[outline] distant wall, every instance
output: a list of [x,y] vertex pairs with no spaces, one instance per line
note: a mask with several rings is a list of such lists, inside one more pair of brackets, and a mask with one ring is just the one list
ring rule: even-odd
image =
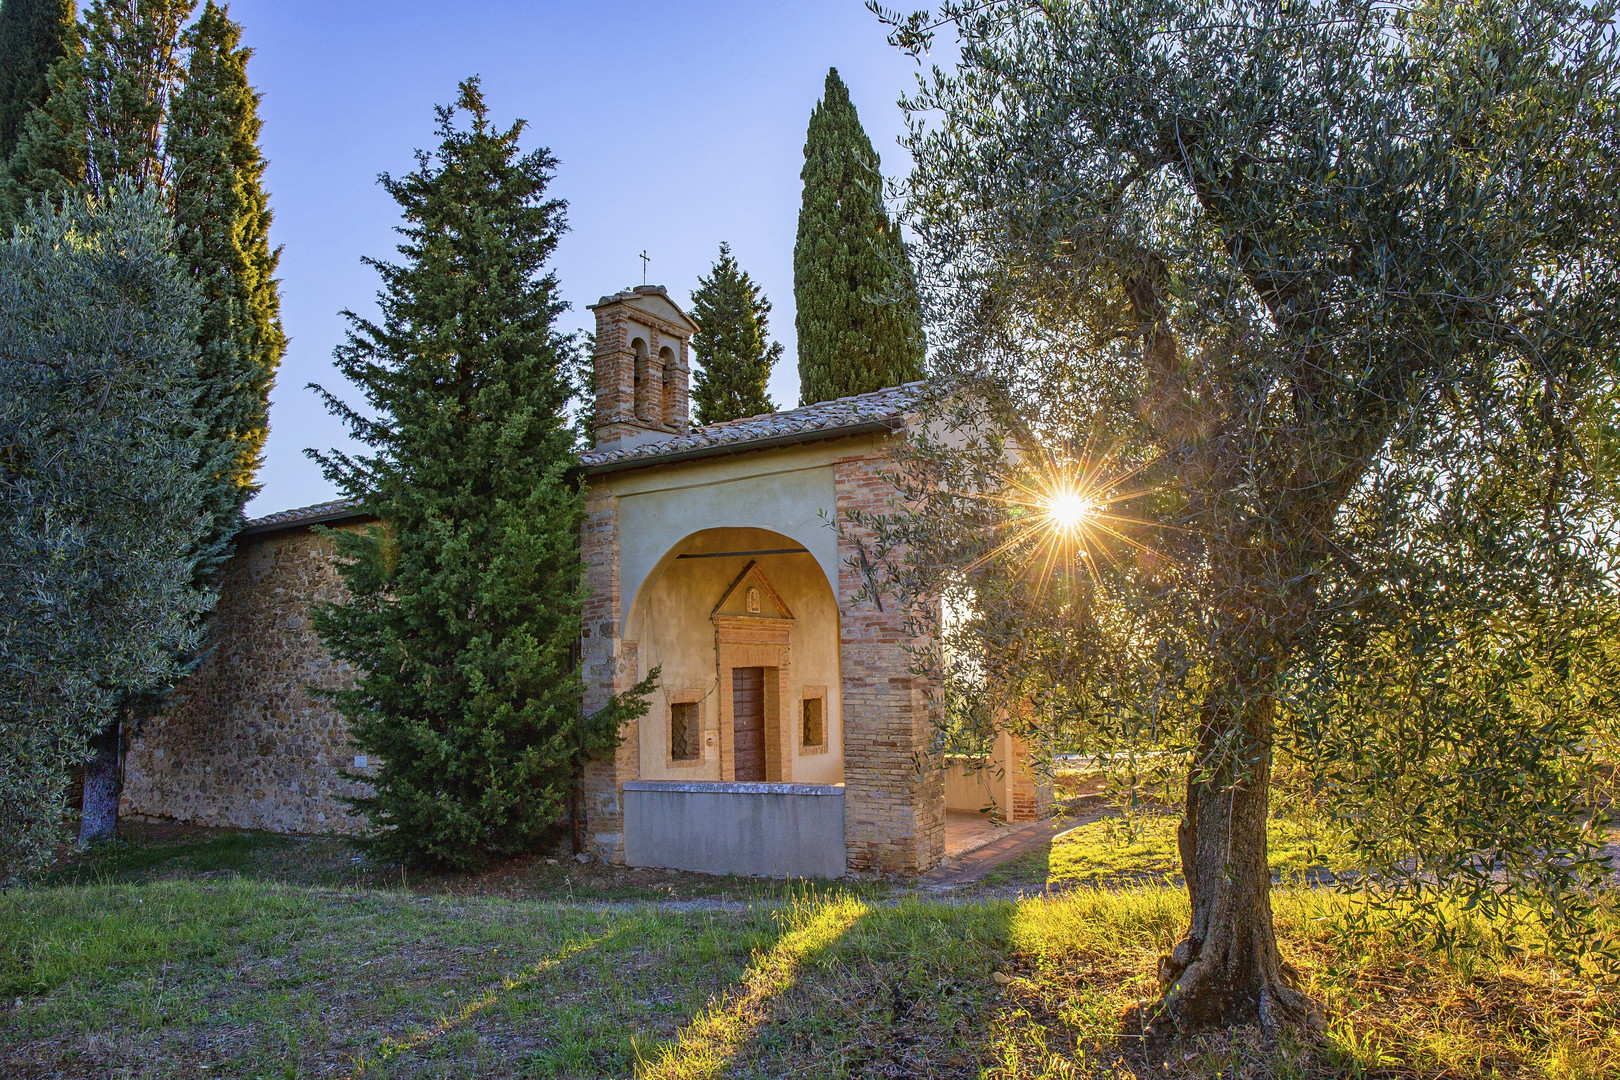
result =
[[1030,766],[1030,752],[1028,744],[1004,731],[997,735],[992,755],[985,760],[953,755],[944,764],[945,805],[948,810],[981,811],[991,806],[1000,820],[1012,823],[1044,819],[1052,813],[1053,793],[1050,781],[1037,775]]
[[145,721],[127,756],[121,813],[130,817],[288,832],[357,833],[362,823],[338,800],[365,793],[365,785],[343,779],[338,772],[353,767],[354,755],[342,721],[329,703],[310,694],[308,686],[338,687],[348,678],[345,667],[330,658],[310,625],[309,606],[313,601],[341,599],[344,590],[335,570],[331,543],[302,527],[242,539],[226,571],[210,628],[214,647],[163,714]]

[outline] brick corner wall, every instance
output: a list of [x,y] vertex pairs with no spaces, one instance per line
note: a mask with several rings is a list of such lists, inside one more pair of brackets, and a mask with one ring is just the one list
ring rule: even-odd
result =
[[872,602],[855,602],[860,585],[850,567],[861,532],[843,516],[851,508],[879,514],[892,509],[896,489],[880,473],[893,463],[879,452],[835,461],[836,511],[839,523],[839,580],[847,858],[850,874],[913,876],[926,872],[944,860],[945,776],[928,754],[934,731],[925,687],[909,671],[911,661],[903,618],[892,603],[881,610]]

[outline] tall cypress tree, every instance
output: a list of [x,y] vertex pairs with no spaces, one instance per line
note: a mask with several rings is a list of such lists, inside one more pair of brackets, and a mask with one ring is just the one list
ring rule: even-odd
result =
[[921,378],[925,346],[919,300],[913,271],[896,226],[882,203],[880,162],[835,67],[827,75],[823,97],[811,114],[804,151],[803,195],[794,254],[794,281],[801,405],[866,392]]
[[166,188],[167,161],[164,144],[170,99],[185,78],[179,36],[194,7],[194,0],[96,0],[85,12],[77,46],[52,68],[48,78],[50,93],[44,105],[27,115],[16,148],[7,163],[6,211],[15,217],[28,197],[53,197],[83,186],[93,195],[104,196],[115,181],[125,177],[138,187]]
[[380,179],[403,210],[401,263],[366,260],[382,277],[379,321],[345,312],[352,329],[335,354],[338,371],[361,388],[369,407],[362,413],[316,387],[370,454],[312,453],[339,489],[385,523],[363,532],[333,532],[349,599],[316,607],[315,624],[328,648],[357,673],[352,686],[333,695],[355,743],[381,760],[368,796],[352,801],[374,826],[366,846],[387,858],[462,868],[540,843],[570,797],[585,757],[615,747],[621,721],[646,709],[637,694],[587,718],[582,713],[583,682],[570,657],[582,628],[581,491],[569,472],[578,460],[567,409],[578,383],[575,341],[554,326],[565,307],[548,264],[564,226],[564,203],[546,196],[555,161],[546,150],[519,151],[522,121],[503,131],[492,127],[477,78],[462,83],[454,106],[437,108],[439,147],[405,177]]
[[67,55],[76,36],[76,22],[73,0],[3,0],[0,4],[0,164],[9,158],[18,140],[24,119],[34,108],[44,104],[48,93],[47,74],[52,67]]
[[776,407],[767,394],[767,384],[772,368],[782,355],[783,345],[768,341],[768,315],[772,307],[746,272],[741,271],[727,243],[721,242],[718,259],[692,295],[692,316],[700,328],[692,343],[700,367],[694,375],[693,396],[698,424],[712,424],[774,411]]
[[199,552],[197,572],[201,581],[211,581],[229,553],[245,504],[257,490],[254,480],[268,428],[268,395],[285,346],[275,272],[280,250],[269,247],[270,210],[262,182],[266,162],[259,148],[258,95],[249,83],[246,70],[251,51],[241,46],[241,28],[211,0],[183,37],[187,60],[185,82],[173,98],[166,133],[172,205],[178,230],[178,254],[204,296],[199,342],[201,447],[212,527]]
[[75,26],[64,42],[64,53],[46,72],[46,97],[20,118],[18,131],[9,155],[0,162],[0,232],[21,220],[30,200],[58,201],[61,195],[80,189],[85,183],[88,171],[87,89],[82,61],[82,27]]

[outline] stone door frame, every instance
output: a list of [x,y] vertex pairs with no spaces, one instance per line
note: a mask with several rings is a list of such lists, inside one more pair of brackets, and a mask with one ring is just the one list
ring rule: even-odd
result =
[[791,655],[789,640],[793,619],[717,616],[713,618],[716,629],[716,643],[721,774],[724,781],[735,781],[735,723],[732,670],[755,667],[764,669],[764,696],[765,781],[790,783],[792,758],[790,689]]

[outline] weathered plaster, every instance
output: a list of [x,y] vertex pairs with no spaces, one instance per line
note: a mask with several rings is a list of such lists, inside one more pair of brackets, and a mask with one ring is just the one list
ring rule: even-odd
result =
[[[766,529],[707,529],[676,544],[630,606],[624,638],[636,643],[638,678],[660,667],[661,679],[648,715],[639,729],[639,780],[726,780],[722,698],[730,690],[717,648],[717,627],[710,614],[747,564],[753,561],[792,613],[791,622],[784,620],[788,654],[783,731],[789,736],[788,778],[794,782],[839,783],[843,778],[839,681],[839,616],[833,591],[816,560],[805,554],[679,558],[675,556],[794,547],[790,539]],[[703,719],[702,760],[670,763],[668,749],[668,719],[671,700],[699,700]],[[827,704],[828,747],[804,752],[800,730],[801,702],[805,686],[829,688]],[[734,666],[752,666],[757,660],[738,657]],[[776,660],[758,657],[759,666],[775,666]]]

